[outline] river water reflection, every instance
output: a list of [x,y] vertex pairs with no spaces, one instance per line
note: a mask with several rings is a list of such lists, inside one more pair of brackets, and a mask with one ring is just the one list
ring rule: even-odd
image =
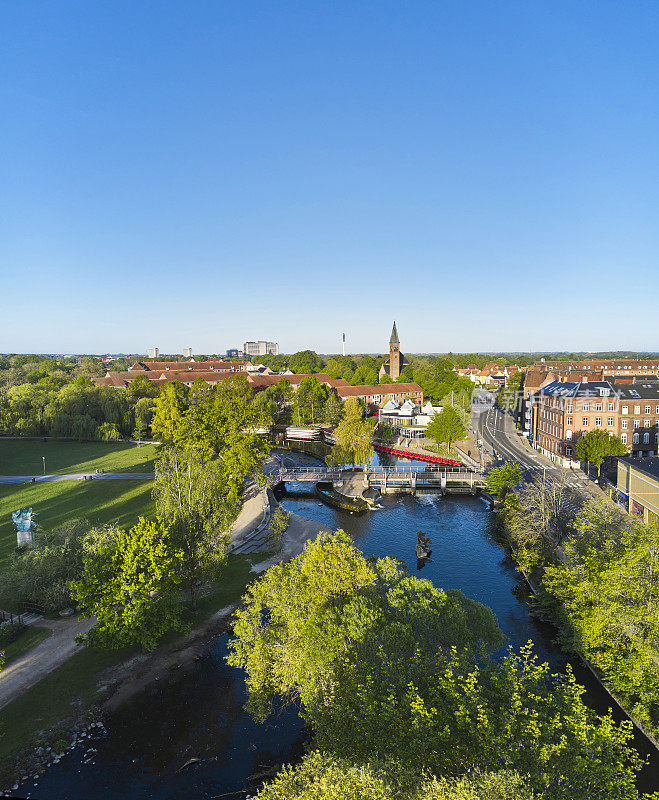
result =
[[[242,708],[245,698],[241,673],[223,664],[227,637],[221,637],[210,645],[206,656],[198,662],[193,672],[140,697],[107,722],[108,735],[93,746],[99,750],[86,765],[83,751],[76,752],[48,772],[35,788],[30,784],[31,796],[48,800],[86,800],[91,797],[170,800],[176,798],[243,798],[245,789],[255,786],[256,776],[300,755],[305,732],[295,709],[285,709],[262,725],[254,722]],[[493,516],[480,498],[440,498],[435,495],[383,498],[381,508],[359,516],[324,506],[303,487],[292,487],[282,502],[287,509],[352,533],[365,555],[393,555],[406,562],[411,571],[443,588],[455,588],[492,608],[504,633],[515,648],[533,639],[537,653],[556,670],[564,668],[566,660],[552,643],[553,629],[532,619],[527,604],[528,592],[508,556],[492,535]],[[601,712],[608,707],[608,696],[579,664],[572,664],[580,682],[587,686],[587,701]],[[422,530],[433,540],[433,560],[417,573],[415,550],[417,530]],[[642,789],[659,789],[659,775],[656,758],[642,776]],[[643,739],[638,739],[639,750],[648,752]],[[184,767],[190,759],[201,759]]]

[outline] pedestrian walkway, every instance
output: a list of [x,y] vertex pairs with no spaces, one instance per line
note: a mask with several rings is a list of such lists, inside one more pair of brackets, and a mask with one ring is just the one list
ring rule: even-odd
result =
[[49,628],[51,635],[0,671],[0,709],[21,695],[56,668],[69,659],[81,646],[74,641],[77,635],[86,633],[96,622],[95,618],[89,619],[82,619],[77,616],[60,620],[41,620],[41,627]]
[[156,477],[154,473],[128,472],[115,472],[111,473],[90,473],[68,474],[42,475],[38,476],[0,475],[0,484],[16,484],[67,481],[84,480],[152,480]]

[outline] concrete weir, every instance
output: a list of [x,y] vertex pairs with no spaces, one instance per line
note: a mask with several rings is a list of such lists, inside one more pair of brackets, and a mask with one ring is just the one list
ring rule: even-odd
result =
[[[349,498],[359,498],[373,505],[373,498],[368,496],[377,492],[384,494],[415,494],[419,492],[431,492],[443,495],[476,495],[487,487],[482,474],[462,468],[428,466],[424,468],[395,466],[397,467],[373,467],[366,470],[342,470],[323,467],[282,468],[272,477],[275,481],[285,483],[289,481],[317,483],[321,481],[331,482],[335,491]],[[365,494],[367,489],[372,491]]]
[[373,502],[369,495],[374,489],[381,494],[409,494],[414,495],[418,492],[430,492],[442,495],[465,495],[476,496],[485,486],[485,481],[481,475],[470,471],[425,469],[417,470],[383,469],[374,469],[367,471],[353,474],[347,479],[333,482],[335,490],[349,497],[359,497],[371,503]]

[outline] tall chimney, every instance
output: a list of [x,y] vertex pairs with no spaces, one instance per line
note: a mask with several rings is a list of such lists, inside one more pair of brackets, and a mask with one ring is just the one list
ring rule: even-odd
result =
[[342,336],[342,353],[344,357],[346,355],[345,348],[345,339],[346,341],[345,333],[343,333]]

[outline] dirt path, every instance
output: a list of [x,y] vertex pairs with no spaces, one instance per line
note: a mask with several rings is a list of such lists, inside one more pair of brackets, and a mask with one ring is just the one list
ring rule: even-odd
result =
[[17,698],[73,655],[81,647],[74,642],[75,635],[87,632],[95,622],[95,619],[73,618],[52,621],[45,619],[40,620],[40,626],[51,629],[51,635],[0,672],[0,709]]

